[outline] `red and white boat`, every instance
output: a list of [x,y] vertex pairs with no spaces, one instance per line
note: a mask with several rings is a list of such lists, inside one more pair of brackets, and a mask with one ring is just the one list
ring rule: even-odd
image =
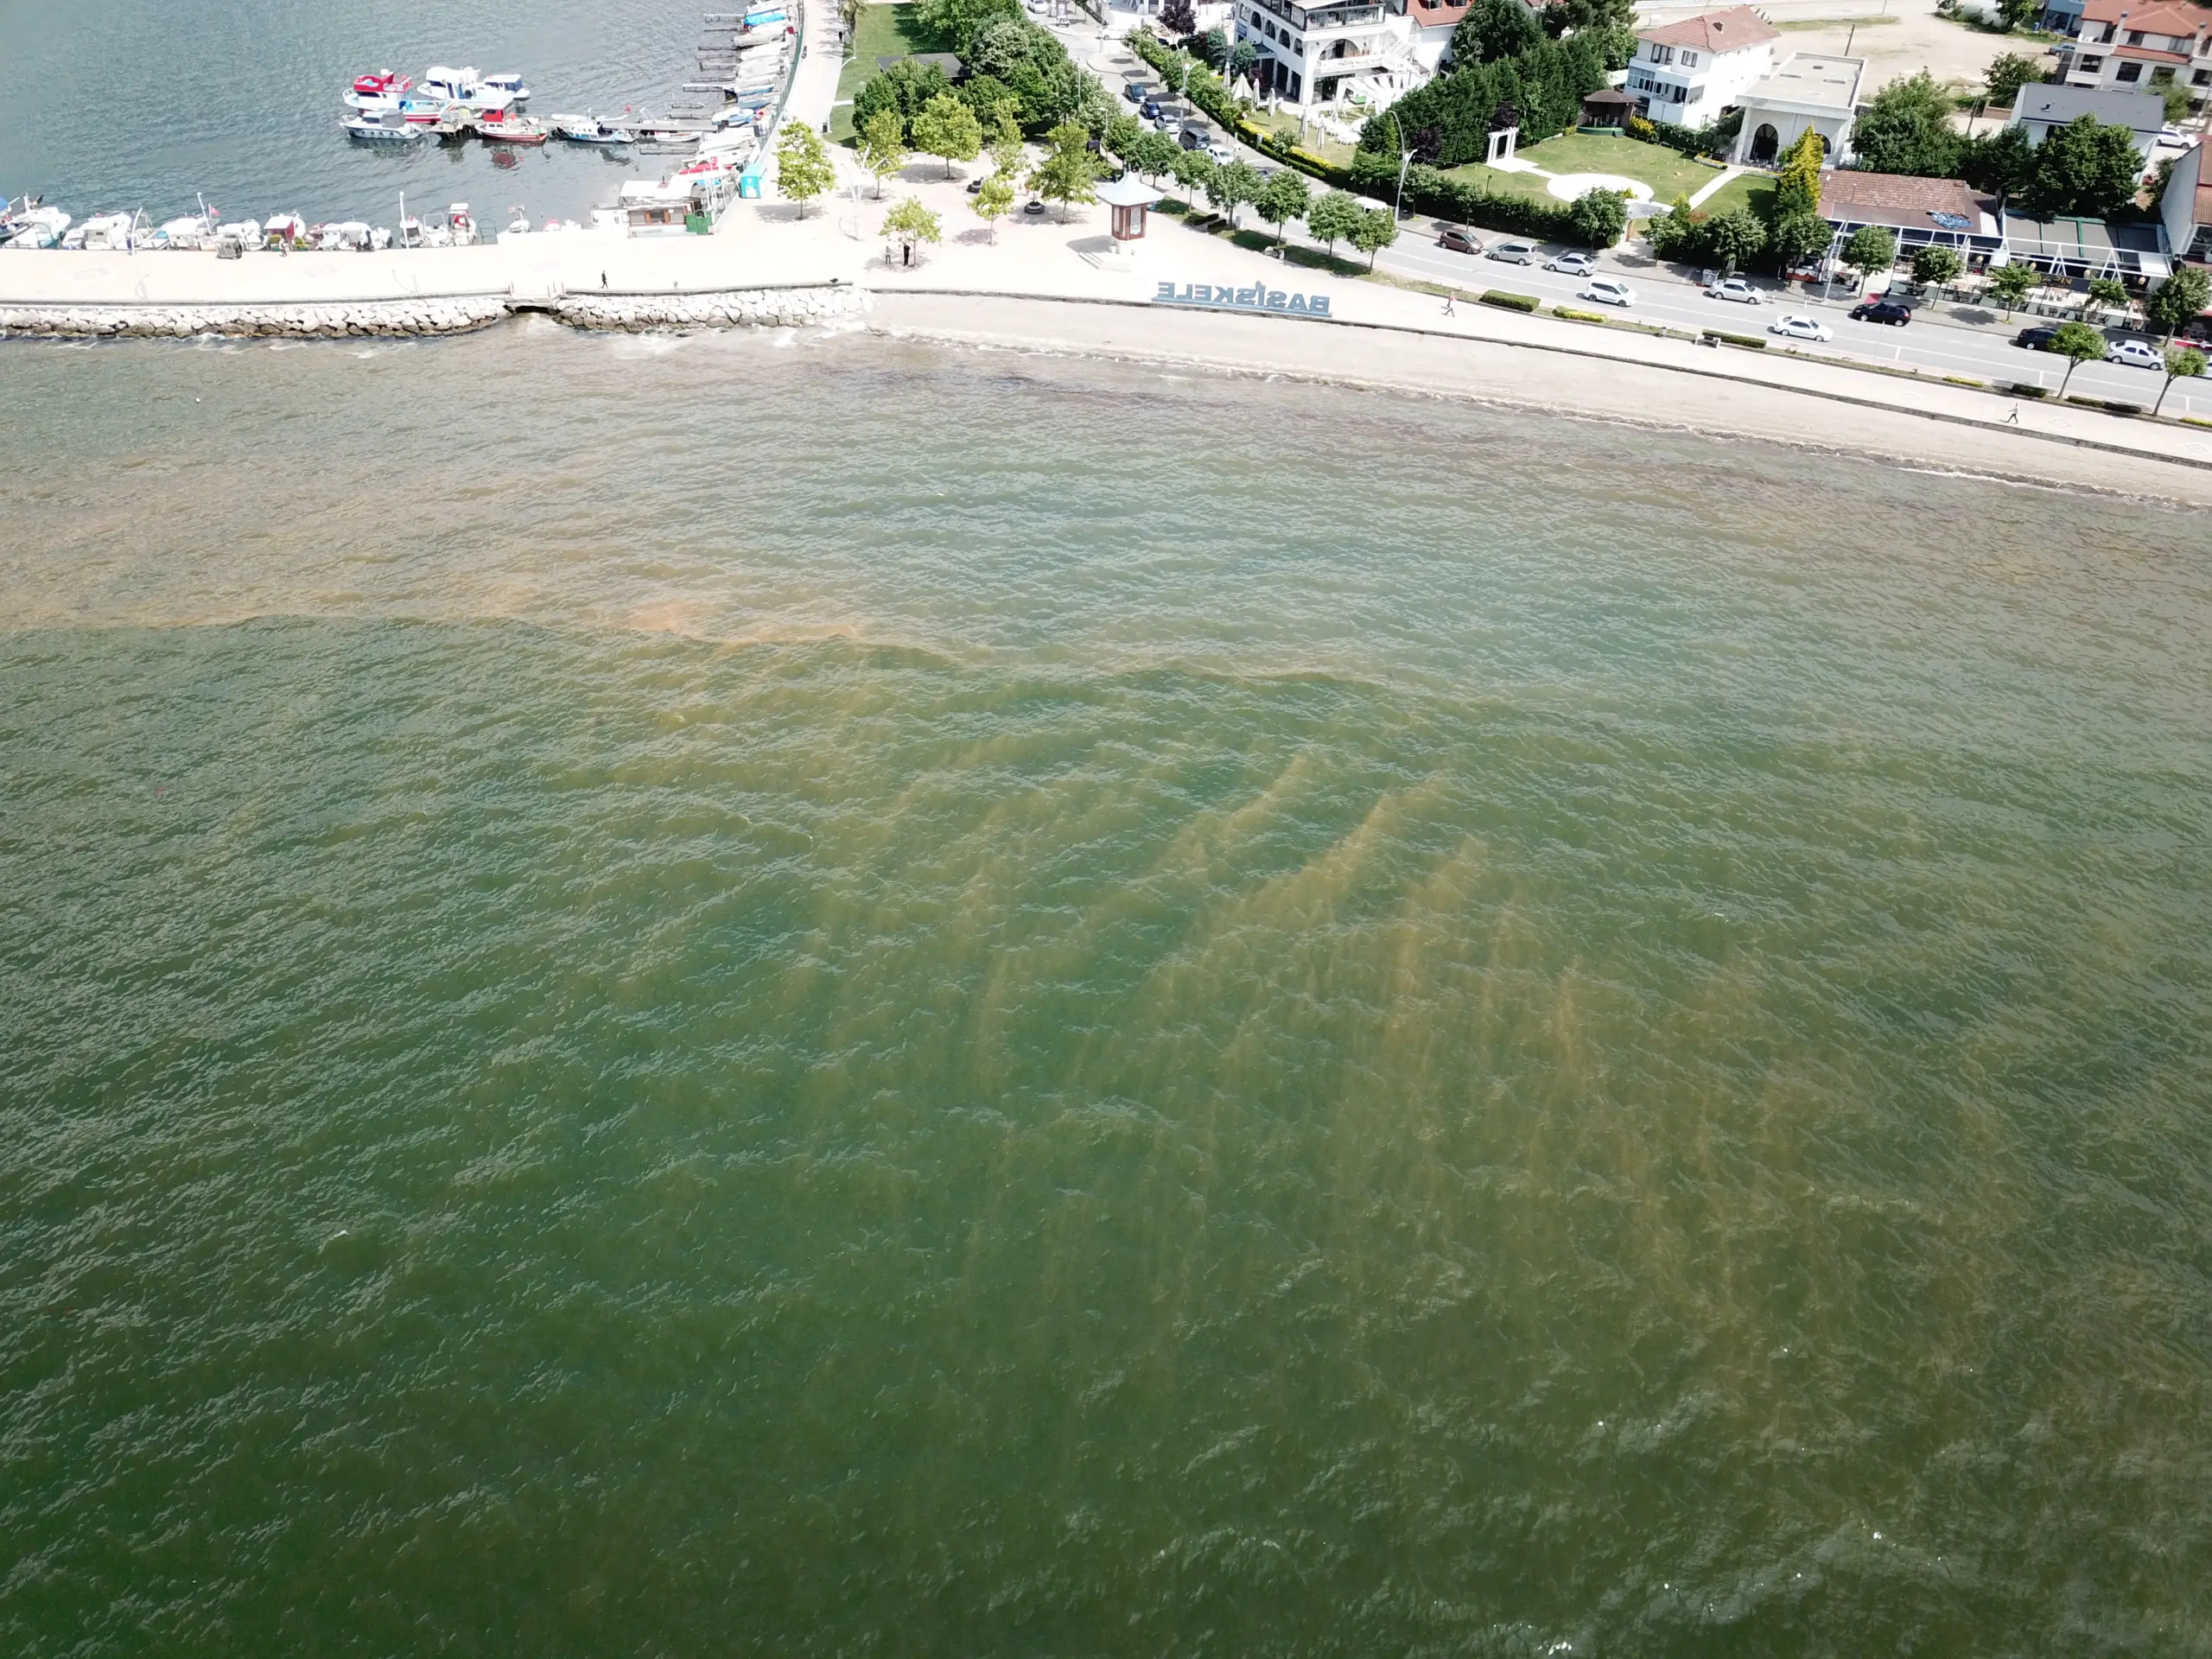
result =
[[411,79],[395,72],[385,71],[357,76],[342,101],[350,107],[368,111],[379,111],[397,107],[399,101],[414,85]]
[[503,110],[487,111],[475,118],[474,124],[477,136],[489,142],[513,144],[543,145],[550,136],[550,128],[543,123]]

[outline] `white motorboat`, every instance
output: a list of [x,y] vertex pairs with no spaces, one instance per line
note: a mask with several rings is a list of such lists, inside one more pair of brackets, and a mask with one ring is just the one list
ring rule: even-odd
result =
[[410,121],[397,106],[381,111],[360,113],[343,118],[340,124],[348,137],[360,142],[384,144],[410,144],[423,141],[428,135],[426,127]]
[[532,94],[519,73],[503,73],[486,75],[482,79],[481,85],[489,91],[506,93],[514,104],[526,103]]
[[262,221],[260,227],[264,242],[271,247],[296,245],[305,238],[308,228],[307,222],[297,213],[286,213],[274,215]]
[[372,245],[372,228],[362,221],[343,221],[321,226],[315,243],[319,250],[327,251],[369,251]]
[[472,245],[478,240],[475,224],[467,204],[458,201],[450,205],[448,210],[448,229],[452,245],[461,246]]
[[197,250],[208,241],[211,234],[206,219],[198,216],[184,216],[165,222],[155,230],[150,239],[154,247],[175,250]]
[[128,251],[132,245],[133,214],[117,213],[93,216],[69,232],[70,238],[77,239],[77,245],[89,251]]
[[449,103],[459,103],[478,111],[508,110],[518,100],[513,92],[489,86],[473,67],[456,69],[442,66],[433,66],[426,71],[413,96],[423,100],[442,99]]
[[56,247],[73,221],[71,214],[56,207],[35,207],[16,214],[10,222],[12,226],[3,246],[10,250],[35,251]]

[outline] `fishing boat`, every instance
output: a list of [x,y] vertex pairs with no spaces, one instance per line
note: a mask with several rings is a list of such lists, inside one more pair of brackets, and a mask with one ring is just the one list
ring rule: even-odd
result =
[[73,222],[72,215],[56,207],[34,207],[16,215],[3,246],[9,250],[30,251],[56,247]]
[[514,104],[527,103],[532,94],[519,73],[504,73],[485,75],[481,83],[487,90],[507,93]]
[[450,205],[448,210],[448,231],[454,246],[473,245],[477,240],[476,225],[467,203],[457,202]]
[[134,245],[133,228],[135,215],[124,212],[95,215],[67,232],[64,246],[80,246],[90,251],[127,251]]
[[296,246],[307,237],[308,224],[297,213],[282,213],[260,221],[260,228],[264,244],[271,248]]
[[615,147],[631,144],[634,142],[634,135],[627,130],[612,126],[596,117],[588,117],[556,123],[555,130],[558,137],[569,142],[603,147]]
[[550,133],[545,124],[528,118],[505,112],[489,112],[478,117],[474,124],[476,134],[489,142],[509,144],[541,145],[547,142]]
[[349,137],[360,142],[384,144],[410,144],[420,142],[426,135],[425,127],[410,121],[403,112],[394,109],[378,112],[364,112],[343,118],[340,124]]
[[163,223],[153,232],[149,239],[153,247],[174,250],[195,250],[207,244],[211,238],[208,220],[200,216],[183,216]]
[[350,96],[362,97],[396,96],[403,94],[414,85],[410,78],[389,70],[356,76],[350,90]]
[[416,92],[403,98],[397,106],[398,111],[409,123],[424,126],[435,126],[443,122],[450,112],[470,113],[468,107],[441,97],[431,97]]

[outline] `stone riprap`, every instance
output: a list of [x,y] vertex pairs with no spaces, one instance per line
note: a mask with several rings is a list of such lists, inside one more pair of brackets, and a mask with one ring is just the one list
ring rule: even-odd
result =
[[0,304],[0,337],[92,338],[220,336],[308,338],[359,336],[432,336],[475,330],[524,309],[545,312],[577,328],[634,331],[688,327],[799,326],[862,313],[869,303],[865,290],[845,284],[783,289],[762,289],[711,293],[552,295],[523,301],[507,294],[352,303],[191,305]]
[[636,331],[675,327],[797,327],[864,314],[872,303],[868,290],[847,283],[811,288],[760,289],[704,294],[576,294],[560,296],[541,307],[560,320],[579,328]]

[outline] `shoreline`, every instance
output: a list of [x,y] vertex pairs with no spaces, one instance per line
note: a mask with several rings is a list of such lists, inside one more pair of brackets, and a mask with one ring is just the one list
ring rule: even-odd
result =
[[[1738,438],[2026,485],[2212,507],[2212,456],[2167,455],[2082,436],[1850,397],[1854,418],[1847,431],[1822,431],[1802,422],[1808,401],[1836,401],[1838,393],[1717,373],[1694,365],[1647,364],[1541,343],[1505,341],[1440,331],[1352,321],[1305,327],[1262,316],[1225,316],[1132,304],[1119,308],[1047,297],[879,290],[866,328],[885,337],[984,349],[1064,354],[1484,404],[1494,407],[1715,438]],[[2135,476],[2114,476],[2123,462]]]

